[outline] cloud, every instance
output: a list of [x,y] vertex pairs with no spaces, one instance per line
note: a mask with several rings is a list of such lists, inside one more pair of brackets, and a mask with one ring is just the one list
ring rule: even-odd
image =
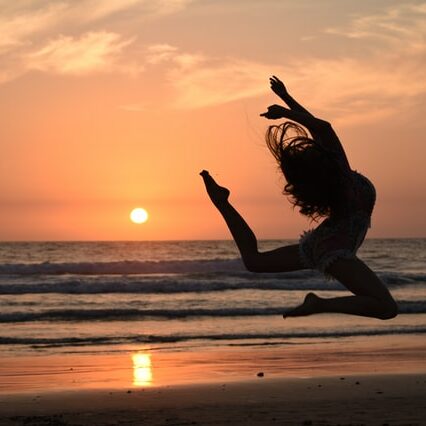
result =
[[[92,21],[102,19],[121,12],[127,10],[131,9],[144,1],[138,0],[107,0],[109,1],[101,0],[85,0],[79,4],[77,8],[75,7],[73,8],[76,15],[83,15],[80,17],[87,21]],[[84,13],[80,12],[84,11]]]
[[76,18],[79,17],[85,21],[91,21],[103,19],[122,12],[131,10],[134,14],[142,19],[146,17],[169,15],[176,13],[186,8],[190,4],[196,0],[107,0],[84,0],[79,2],[77,6],[72,2],[68,2]]
[[[317,60],[307,64],[308,73],[319,89],[315,91],[316,103],[326,110],[333,111],[342,121],[349,122],[369,121],[394,115],[403,110],[416,107],[420,98],[426,93],[426,83],[424,76],[426,45],[425,41],[426,29],[426,2],[420,3],[405,3],[393,5],[377,14],[356,17],[344,28],[329,28],[325,31],[330,35],[358,40],[363,49],[364,56],[359,58],[348,57],[337,60]],[[332,92],[331,102],[328,106],[321,98]]]
[[195,0],[145,0],[145,4],[150,4],[150,9],[153,13],[161,15],[165,15],[172,14],[176,13],[186,8],[190,4],[195,2]]
[[[59,2],[37,10],[11,11],[2,13],[0,19],[0,53],[4,53],[18,46],[30,44],[30,36],[47,30],[56,24],[58,16],[66,9],[66,4]],[[3,5],[0,2],[0,7]]]
[[349,124],[372,121],[391,116],[417,103],[419,98],[426,90],[426,83],[422,76],[423,70],[410,61],[384,60],[377,59],[368,61],[352,58],[330,60],[316,59],[307,62],[293,63],[292,75],[298,76],[292,79],[292,85],[302,99],[306,99],[319,114],[323,114],[325,119],[337,120],[341,123]]
[[168,44],[157,44],[146,47],[146,66],[163,66],[166,71],[166,79],[174,89],[174,107],[183,109],[196,108],[220,104],[244,98],[258,95],[265,91],[264,85],[269,73],[266,65],[261,64],[242,59],[224,58],[213,58],[201,53],[182,52],[178,47]]
[[178,49],[177,47],[167,44],[155,44],[157,45],[152,45],[147,48],[147,52],[146,59],[147,63],[155,65],[155,64],[159,64],[170,60],[174,58]]
[[387,44],[406,52],[424,52],[426,49],[425,39],[426,27],[426,2],[422,3],[404,3],[391,6],[377,14],[355,17],[351,23],[343,28],[339,27],[334,27],[326,29],[326,33],[354,39],[365,40],[371,42],[367,47],[370,49],[378,44],[371,43],[372,40]]
[[[0,82],[10,80],[30,70],[67,75],[84,75],[97,72],[139,73],[143,69],[162,68],[159,77],[165,75],[168,84],[173,90],[166,93],[174,108],[187,109],[209,107],[267,94],[269,90],[267,79],[271,73],[281,75],[293,92],[326,118],[355,122],[375,119],[397,113],[403,107],[412,106],[426,90],[423,74],[425,54],[426,3],[405,3],[390,6],[381,13],[355,17],[345,28],[339,27],[328,28],[326,32],[332,37],[358,40],[363,49],[363,56],[348,53],[344,56],[331,58],[297,56],[287,60],[285,64],[255,61],[249,58],[209,56],[207,52],[184,51],[172,44],[161,43],[148,46],[143,54],[132,55],[139,63],[133,63],[128,54],[134,37],[107,29],[113,15],[117,22],[130,14],[140,20],[149,17],[178,13],[196,0],[82,0],[78,2],[64,0],[56,2],[45,0],[14,2],[0,1],[0,5],[3,9],[0,21]],[[125,110],[138,111],[144,109],[146,105],[137,102],[119,107]],[[71,28],[73,32],[66,32],[66,28]],[[60,27],[64,33],[58,33]]]
[[[426,91],[426,82],[423,75],[425,62],[426,3],[406,3],[391,6],[380,14],[357,17],[345,28],[329,28],[326,32],[337,37],[358,38],[369,53],[362,56],[350,55],[335,58],[305,57],[295,58],[284,65],[256,62],[241,58],[210,58],[205,55],[185,53],[172,46],[165,46],[158,62],[168,67],[168,78],[175,90],[175,106],[179,108],[197,108],[217,105],[246,98],[264,95],[268,90],[267,79],[272,72],[284,77],[289,87],[302,99],[307,101],[314,110],[325,117],[348,124],[378,120],[395,115],[404,110],[415,106]],[[184,61],[186,55],[190,60]]]
[[[111,70],[133,74],[140,72],[143,67],[122,57],[120,66],[113,65],[113,57],[121,52],[133,39],[132,35],[123,35],[126,30],[128,34],[132,29],[108,30],[104,28],[120,27],[122,21],[131,13],[132,18],[141,21],[179,12],[185,8],[195,0],[65,0],[24,0],[17,2],[6,0],[0,0],[0,84],[12,80],[33,69],[64,74],[85,74],[89,72]],[[122,14],[122,19],[116,15]]]
[[[147,50],[147,66],[165,66],[167,81],[173,88],[171,101],[174,107],[180,109],[194,109],[215,106],[252,97],[261,96],[269,93],[268,77],[272,74],[281,75],[289,88],[298,98],[307,103],[313,112],[327,119],[346,124],[374,121],[396,114],[404,108],[408,108],[418,101],[419,96],[426,91],[426,83],[422,75],[424,70],[413,60],[401,61],[399,57],[384,56],[380,57],[358,58],[351,57],[331,59],[317,58],[301,58],[289,62],[284,66],[277,64],[256,62],[241,58],[213,58],[203,54],[182,52],[175,46],[164,44],[151,46]],[[271,103],[276,102],[271,94]]]
[[74,38],[70,36],[62,36],[50,41],[42,48],[27,56],[28,68],[37,70],[62,74],[85,74],[97,71],[110,71],[113,66],[115,57],[128,45],[133,41],[130,39],[125,40],[118,34],[104,31],[102,32],[91,32],[84,34],[78,38]]
[[176,68],[170,71],[168,77],[174,86],[177,93],[175,106],[179,108],[196,108],[216,105],[260,95],[266,92],[267,79],[271,71],[271,67],[266,64],[257,63],[241,59],[218,59],[208,60],[207,58],[195,60],[188,54],[175,56]]

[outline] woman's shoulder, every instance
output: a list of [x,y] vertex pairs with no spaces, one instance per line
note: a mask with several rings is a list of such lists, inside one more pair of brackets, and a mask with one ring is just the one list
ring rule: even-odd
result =
[[350,170],[350,166],[345,151],[339,138],[330,123],[327,123],[327,126],[324,126],[324,130],[315,134],[315,138],[314,138],[324,151],[325,151],[337,161],[342,171],[349,172]]

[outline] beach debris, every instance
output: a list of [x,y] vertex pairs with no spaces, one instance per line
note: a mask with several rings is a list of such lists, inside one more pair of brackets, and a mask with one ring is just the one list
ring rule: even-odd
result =
[[264,377],[264,373],[262,372],[258,372],[257,375],[257,377]]
[[356,380],[355,385],[360,385],[360,383],[361,382],[357,381]]
[[132,391],[130,390],[128,390],[127,393],[128,394],[132,393]]
[[345,380],[345,377],[340,377],[340,380]]

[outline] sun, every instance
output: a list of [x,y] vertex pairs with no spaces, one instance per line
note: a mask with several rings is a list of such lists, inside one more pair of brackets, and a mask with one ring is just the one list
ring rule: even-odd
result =
[[138,224],[145,223],[148,219],[148,214],[146,210],[142,208],[136,208],[132,210],[130,214],[130,218],[132,222]]

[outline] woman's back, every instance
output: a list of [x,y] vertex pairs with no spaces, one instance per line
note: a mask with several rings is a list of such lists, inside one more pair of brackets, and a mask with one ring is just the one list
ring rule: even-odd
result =
[[368,178],[356,171],[350,170],[341,177],[342,183],[341,202],[337,204],[335,210],[331,212],[330,219],[337,219],[340,217],[347,217],[355,214],[359,215],[361,214],[370,217],[374,207],[376,199],[376,193],[375,188],[371,181]]

